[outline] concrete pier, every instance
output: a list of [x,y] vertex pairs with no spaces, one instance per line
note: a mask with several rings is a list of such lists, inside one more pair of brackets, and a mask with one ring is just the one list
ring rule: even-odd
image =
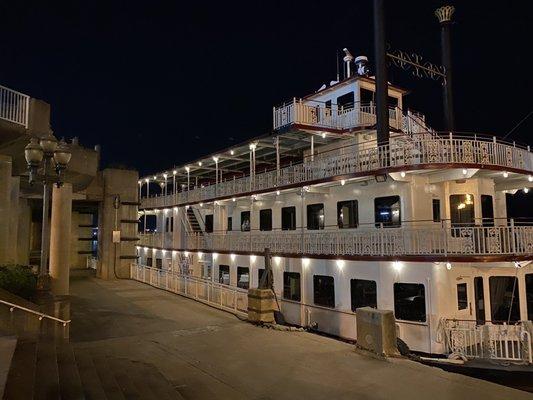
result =
[[69,289],[70,238],[71,230],[72,202],[72,184],[65,184],[59,188],[55,186],[53,187],[52,202],[51,228],[50,247],[50,273],[52,288],[52,292],[56,295],[69,295]]

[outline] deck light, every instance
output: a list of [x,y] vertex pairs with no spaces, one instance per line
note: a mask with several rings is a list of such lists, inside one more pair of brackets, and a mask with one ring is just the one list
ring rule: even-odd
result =
[[136,250],[140,250],[140,246],[136,246]]
[[201,161],[197,163],[199,164],[197,165],[202,166],[202,162]]
[[234,156],[232,155],[234,155],[234,150],[230,150],[230,155]]
[[188,257],[189,256],[189,252],[188,251],[184,251],[184,253],[183,253],[185,257]]
[[218,163],[219,159],[220,158],[215,156],[213,157],[212,158],[215,163]]
[[531,175],[528,176],[528,181],[531,182],[533,182],[533,176]]
[[446,268],[447,270],[451,270],[452,268],[452,266],[450,262],[446,262]]
[[155,174],[153,177],[154,180],[157,180],[157,176]]
[[307,267],[308,266],[310,262],[309,258],[302,258],[302,263],[303,267]]
[[203,203],[202,202],[198,204],[200,205],[198,206],[203,207]]
[[249,145],[249,149],[251,150],[255,150],[257,147],[257,143],[252,143]]
[[404,171],[401,171],[400,174],[402,178],[405,178],[406,174]]
[[232,201],[235,202],[236,200],[235,196],[234,198],[233,196]]
[[346,182],[347,181],[343,179],[340,181],[342,187],[343,186],[344,186]]
[[168,175],[169,174],[165,173],[163,175],[164,179],[167,179]]
[[280,190],[277,190],[276,193],[277,196],[281,195],[280,194]]
[[503,177],[506,178],[508,177],[508,172],[506,171],[503,172]]
[[213,261],[216,261],[218,257],[218,253],[212,253],[212,257]]
[[186,172],[190,172],[190,167],[188,166],[185,167]]
[[234,254],[232,254],[230,255],[231,261],[235,261],[235,259],[236,255]]
[[402,263],[398,261],[394,261],[393,264],[393,268],[398,272],[400,271],[402,267]]
[[343,269],[345,263],[344,260],[337,260],[336,263],[338,269],[341,270]]
[[462,171],[463,175],[467,175],[468,172],[467,169],[462,169]]
[[197,254],[199,259],[202,259],[203,255],[203,253],[199,251]]
[[177,253],[177,250],[173,250],[172,253],[174,257]]
[[145,181],[147,183],[149,183],[149,178],[146,178]]
[[144,247],[143,249],[146,253],[148,251],[148,247]]
[[172,174],[173,172],[173,175],[177,175],[177,170],[173,170]]
[[177,207],[172,208],[175,210],[173,211],[177,211],[176,212],[180,209]]
[[140,186],[142,184],[142,180],[139,180],[138,183]]
[[326,138],[326,134],[324,131],[321,135],[321,136],[324,140]]
[[250,255],[250,259],[251,263],[255,263],[257,257],[255,256],[257,255]]
[[279,266],[281,261],[281,257],[277,256],[274,257],[274,262]]
[[523,190],[523,192],[527,194],[529,192],[529,188],[525,187]]

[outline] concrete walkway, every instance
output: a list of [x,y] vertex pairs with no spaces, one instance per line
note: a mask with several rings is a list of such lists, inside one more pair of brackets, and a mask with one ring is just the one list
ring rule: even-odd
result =
[[186,399],[393,399],[506,399],[533,399],[533,395],[506,387],[429,367],[407,360],[380,361],[355,353],[352,346],[338,341],[307,333],[274,331],[253,326],[231,315],[196,302],[134,281],[104,281],[88,277],[73,277],[71,283],[71,342],[73,346],[155,365]]

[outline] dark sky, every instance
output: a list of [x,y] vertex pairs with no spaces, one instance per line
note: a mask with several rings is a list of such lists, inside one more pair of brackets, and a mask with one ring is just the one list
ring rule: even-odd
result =
[[[104,166],[114,162],[138,168],[143,173],[161,170],[271,130],[272,106],[295,96],[304,96],[336,76],[336,50],[348,47],[354,55],[366,54],[373,63],[372,1],[249,1],[241,3],[226,1],[77,1],[61,2],[47,1],[1,0],[0,5],[0,83],[49,102],[52,106],[52,123],[56,136],[78,136],[85,146],[102,145]],[[455,78],[455,105],[458,130],[504,135],[532,109],[531,42],[533,35],[533,1],[461,1],[456,3],[453,50]],[[387,36],[392,48],[419,52],[429,60],[440,63],[440,40],[439,27],[433,12],[443,1],[387,1]],[[390,66],[390,80],[414,91],[406,100],[407,105],[426,114],[432,127],[442,128],[441,86],[437,82],[417,79]],[[532,144],[533,115],[511,138]]]

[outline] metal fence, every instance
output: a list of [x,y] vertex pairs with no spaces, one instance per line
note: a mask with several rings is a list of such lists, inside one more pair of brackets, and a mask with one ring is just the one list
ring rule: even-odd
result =
[[28,126],[29,104],[30,97],[24,94],[0,85],[0,119],[24,126],[26,129]]
[[132,263],[130,269],[132,279],[146,283],[152,286],[166,290],[207,304],[240,315],[247,315],[248,303],[248,291],[237,287],[222,284],[193,276],[180,274],[169,270],[154,268],[135,263]]

